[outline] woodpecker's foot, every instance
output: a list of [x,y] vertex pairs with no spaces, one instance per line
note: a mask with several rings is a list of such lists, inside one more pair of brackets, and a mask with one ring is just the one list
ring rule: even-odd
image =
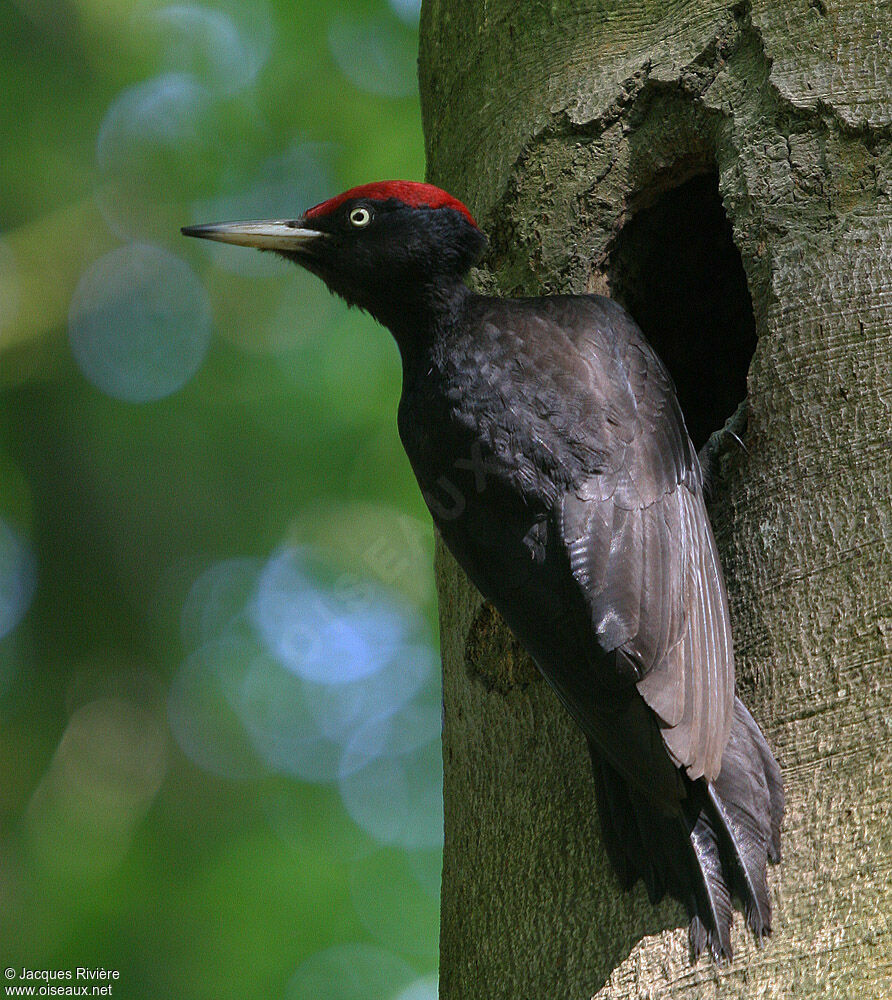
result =
[[704,484],[707,488],[717,477],[720,459],[734,447],[739,448],[746,453],[747,449],[743,441],[748,419],[748,401],[745,397],[721,428],[712,433],[698,454],[703,476]]

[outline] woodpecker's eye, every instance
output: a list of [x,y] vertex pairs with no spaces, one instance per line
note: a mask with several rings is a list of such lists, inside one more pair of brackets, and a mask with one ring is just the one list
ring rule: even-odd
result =
[[362,228],[369,224],[372,218],[371,213],[366,207],[355,207],[349,214],[349,220],[355,227]]

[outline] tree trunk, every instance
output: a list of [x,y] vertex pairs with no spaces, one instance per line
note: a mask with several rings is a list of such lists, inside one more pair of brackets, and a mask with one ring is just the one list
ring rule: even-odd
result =
[[737,654],[738,690],[761,725],[784,770],[787,796],[783,863],[771,872],[775,935],[759,950],[736,920],[734,962],[720,970],[705,959],[689,968],[683,909],[671,901],[651,908],[640,883],[630,895],[620,890],[602,849],[585,743],[550,691],[441,546],[438,569],[444,659],[446,836],[442,902],[441,997],[446,1000],[672,997],[892,997],[892,847],[889,666],[892,661],[892,211],[892,15],[888,4],[835,0],[616,3],[597,0],[426,0],[422,13],[420,74],[430,179],[465,200],[490,236],[490,250],[476,283],[501,294],[607,290],[625,302],[673,370],[697,444],[748,394],[746,450],[728,449],[717,464],[711,511],[727,578]]

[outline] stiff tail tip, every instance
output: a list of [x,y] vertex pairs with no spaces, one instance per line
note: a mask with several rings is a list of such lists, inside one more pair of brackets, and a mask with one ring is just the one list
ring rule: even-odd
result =
[[667,893],[683,903],[690,919],[689,938],[692,963],[706,950],[720,966],[732,960],[731,930],[735,900],[743,911],[748,925],[760,946],[771,932],[771,903],[767,880],[767,865],[780,859],[780,829],[784,806],[781,773],[773,754],[750,714],[739,700],[735,700],[734,720],[718,776],[710,785],[702,778],[692,782],[684,777],[687,793],[676,813],[667,813],[629,783],[591,747],[601,824],[608,855],[625,888],[642,879],[654,904]]

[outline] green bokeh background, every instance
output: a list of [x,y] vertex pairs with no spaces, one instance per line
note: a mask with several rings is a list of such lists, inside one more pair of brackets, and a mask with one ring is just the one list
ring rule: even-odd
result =
[[[262,255],[185,240],[178,226],[230,217],[290,214],[356,183],[392,177],[423,178],[423,148],[415,79],[417,9],[380,0],[184,0],[5,0],[0,11],[0,520],[0,607],[15,624],[0,637],[0,958],[4,967],[59,971],[88,965],[119,971],[112,996],[131,998],[434,998],[440,848],[380,836],[351,818],[336,781],[306,781],[258,754],[213,675],[197,721],[180,711],[172,728],[171,692],[198,647],[226,632],[259,646],[250,611],[259,571],[286,546],[301,546],[328,607],[347,607],[345,588],[398,606],[433,663],[436,637],[431,528],[394,429],[400,366],[388,334],[326,294],[313,280]],[[193,275],[201,294],[173,304],[137,287],[137,307],[105,303],[99,327],[125,339],[137,328],[186,334],[205,323],[211,338],[198,369],[145,403],[114,397],[98,375],[77,362],[71,340],[104,291],[93,266],[117,251],[138,255],[142,246]],[[221,564],[246,571],[221,608],[195,609],[195,581]],[[165,363],[178,364],[176,339]],[[72,310],[77,289],[88,305]]]

